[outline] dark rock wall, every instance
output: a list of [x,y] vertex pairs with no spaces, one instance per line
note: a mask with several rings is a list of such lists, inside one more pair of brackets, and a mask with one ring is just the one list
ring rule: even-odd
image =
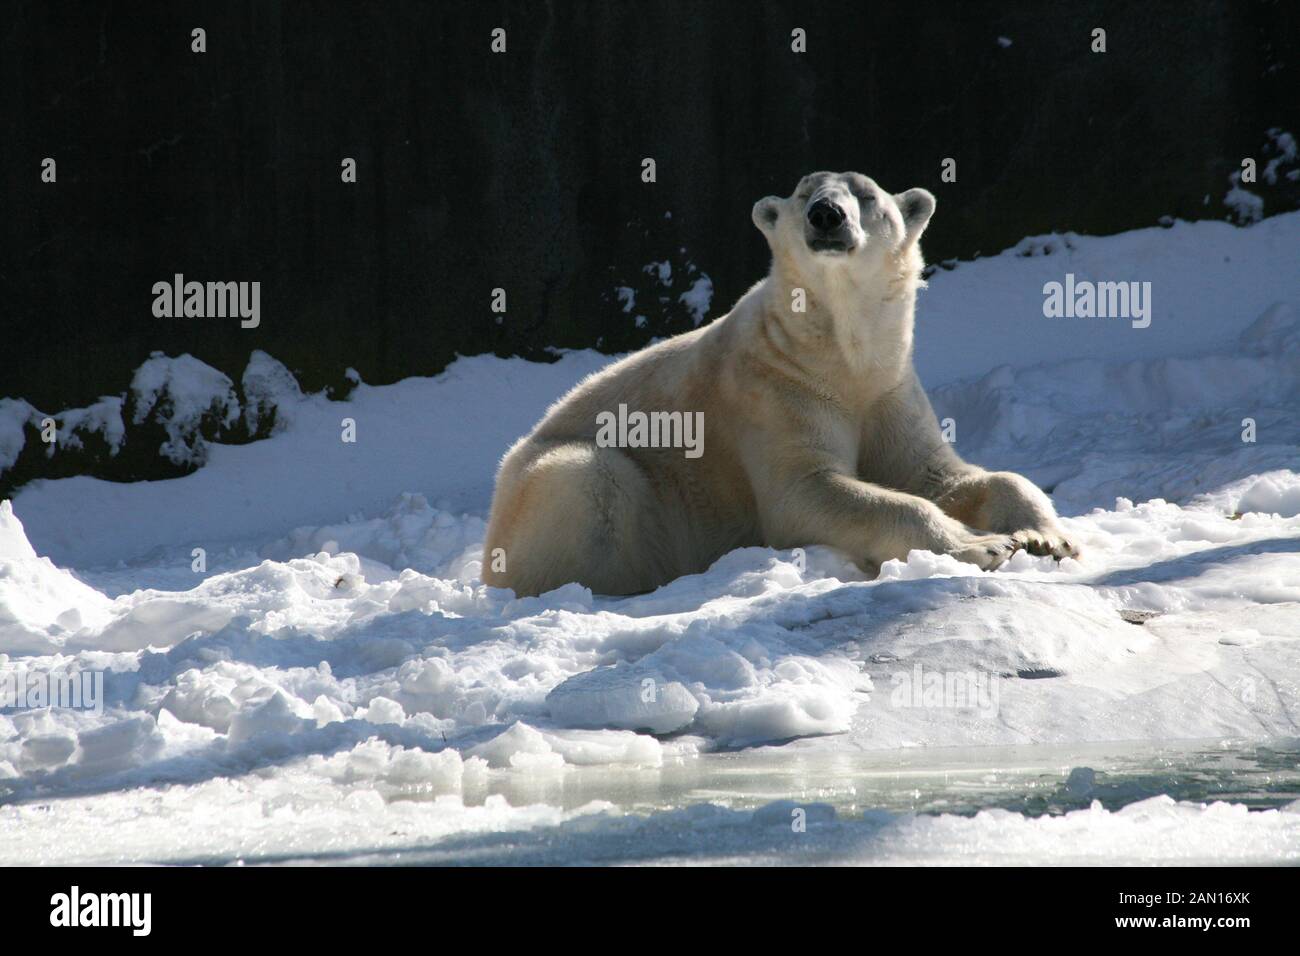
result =
[[[1256,0],[1035,3],[812,2],[808,0],[373,3],[243,0],[205,3],[7,2],[0,45],[0,133],[4,196],[0,392],[53,412],[121,392],[150,351],[189,352],[238,380],[252,348],[262,348],[295,370],[307,390],[340,384],[349,365],[374,384],[441,370],[458,352],[545,357],[548,346],[626,350],[693,324],[680,295],[703,273],[713,282],[712,318],[765,272],[767,251],[748,217],[753,202],[817,168],[863,170],[894,191],[921,184],[938,194],[939,210],[924,243],[929,261],[996,253],[1026,235],[1061,229],[1104,234],[1153,224],[1162,216],[1223,218],[1228,178],[1245,156],[1259,157],[1271,126],[1299,133],[1300,3]],[[153,318],[151,284],[180,273],[191,279],[261,281],[261,327],[245,330],[234,320]],[[1297,183],[1255,187],[1270,214],[1297,207]],[[668,260],[674,275],[668,286],[644,272],[646,263]],[[506,289],[507,313],[499,323],[489,307],[494,287]],[[621,285],[637,290],[637,307],[625,314],[614,292]],[[507,54],[489,52],[490,31],[507,29]],[[39,181],[44,156],[58,160],[57,184]],[[190,52],[191,28],[207,30],[207,53]],[[340,182],[342,158],[357,159],[358,182]],[[942,158],[957,159],[957,183],[940,182]],[[1108,52],[1090,52],[1092,28],[1106,28]],[[791,52],[793,28],[807,30],[807,53]],[[656,159],[657,183],[641,182],[643,158]]]

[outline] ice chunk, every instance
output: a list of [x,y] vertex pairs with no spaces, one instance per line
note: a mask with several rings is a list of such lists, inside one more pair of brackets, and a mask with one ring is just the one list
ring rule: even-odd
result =
[[666,680],[661,676],[635,672],[628,668],[602,668],[571,677],[553,689],[546,699],[552,718],[564,725],[583,728],[599,727],[645,730],[660,734],[670,733],[687,727],[694,719],[700,703],[680,682]]

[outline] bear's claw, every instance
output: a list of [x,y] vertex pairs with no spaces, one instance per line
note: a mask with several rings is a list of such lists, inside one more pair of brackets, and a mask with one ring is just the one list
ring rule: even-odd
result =
[[1023,546],[1011,535],[989,534],[980,535],[949,552],[960,561],[973,564],[982,569],[990,571],[1000,566]]
[[1059,532],[1025,529],[1015,533],[1013,537],[1022,548],[1032,555],[1039,556],[1050,556],[1059,561],[1066,557],[1078,558],[1080,550]]

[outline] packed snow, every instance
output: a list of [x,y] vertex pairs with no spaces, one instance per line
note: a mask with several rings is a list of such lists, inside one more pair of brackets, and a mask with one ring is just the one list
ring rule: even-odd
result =
[[[235,397],[231,380],[190,357],[153,356],[132,382],[137,411],[164,394],[174,406],[163,455],[192,459],[195,416],[276,421],[270,439],[237,446],[208,444],[203,467],[181,479],[118,485],[85,477],[32,483],[0,507],[0,694],[34,674],[104,672],[102,708],[0,707],[0,863],[404,858],[430,862],[710,861],[715,862],[1272,862],[1300,860],[1300,802],[1265,810],[1160,797],[1037,816],[993,807],[972,816],[873,808],[869,786],[850,810],[780,793],[737,803],[720,784],[683,798],[645,799],[667,775],[740,751],[831,761],[912,748],[1077,747],[1096,741],[1269,740],[1300,738],[1300,212],[1239,228],[1211,221],[1104,237],[1040,236],[1002,254],[934,273],[918,304],[917,366],[964,456],[992,468],[1020,470],[1049,490],[1083,558],[1059,563],[1021,553],[993,574],[923,551],[890,563],[871,581],[833,550],[741,549],[648,595],[607,599],[575,584],[526,600],[479,583],[480,553],[496,461],[558,395],[611,358],[571,351],[551,365],[483,357],[459,359],[439,376],[355,389],[344,403],[303,393],[280,362],[255,352]],[[1043,285],[1065,276],[1153,283],[1153,323],[1043,317]],[[26,420],[34,410],[14,401],[0,409]],[[0,413],[0,455],[14,441]]]

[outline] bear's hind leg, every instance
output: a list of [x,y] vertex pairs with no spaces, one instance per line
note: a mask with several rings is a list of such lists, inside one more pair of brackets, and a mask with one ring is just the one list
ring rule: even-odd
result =
[[[485,550],[484,582],[514,589],[517,595],[536,595],[574,581],[591,588],[594,593],[619,595],[648,591],[671,578],[655,555],[657,538],[653,531],[656,500],[649,477],[620,449],[598,447],[593,442],[573,441],[549,445],[506,480],[506,469],[499,487]],[[494,555],[504,561],[504,570],[493,569]]]

